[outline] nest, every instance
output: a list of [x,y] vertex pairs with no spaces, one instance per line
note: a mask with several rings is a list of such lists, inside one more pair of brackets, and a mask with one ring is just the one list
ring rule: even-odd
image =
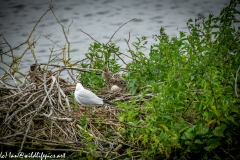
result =
[[[102,106],[90,107],[85,107],[80,105],[74,100],[73,93],[75,89],[75,84],[60,78],[50,72],[36,71],[33,77],[30,73],[30,81],[25,83],[19,87],[6,87],[1,88],[0,111],[0,123],[1,127],[0,138],[0,144],[8,146],[20,146],[19,151],[26,149],[34,150],[61,151],[68,151],[70,152],[81,151],[86,154],[92,154],[96,157],[101,157],[116,156],[120,155],[119,150],[122,148],[124,139],[118,131],[120,127],[118,119],[118,114],[119,110],[115,107]],[[101,95],[105,95],[104,99],[113,99],[119,93],[111,94],[106,91]],[[40,81],[37,77],[44,77]]]

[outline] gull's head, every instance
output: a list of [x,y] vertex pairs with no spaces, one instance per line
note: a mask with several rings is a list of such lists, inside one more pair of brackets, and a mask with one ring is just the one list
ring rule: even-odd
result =
[[77,90],[83,89],[83,87],[81,83],[77,83],[76,87],[76,91]]

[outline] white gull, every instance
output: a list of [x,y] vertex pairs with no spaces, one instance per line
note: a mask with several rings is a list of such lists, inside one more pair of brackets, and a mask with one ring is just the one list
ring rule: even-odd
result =
[[89,90],[84,89],[84,88],[81,83],[77,83],[76,88],[74,94],[75,98],[77,101],[79,103],[85,106],[102,105],[105,103],[109,104],[113,104],[112,103],[103,101],[103,99],[99,97],[95,94]]

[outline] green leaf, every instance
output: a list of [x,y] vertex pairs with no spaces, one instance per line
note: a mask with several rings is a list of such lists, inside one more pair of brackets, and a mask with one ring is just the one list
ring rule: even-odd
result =
[[167,147],[165,150],[165,156],[168,158],[170,158],[171,151],[171,147]]
[[234,124],[238,126],[240,125],[236,122],[235,121],[234,117],[230,115],[231,116],[226,116],[228,120],[229,120]]
[[168,127],[164,124],[159,124],[159,126],[161,126],[165,131],[169,131]]
[[179,132],[180,133],[184,131],[189,127],[186,126],[182,128]]
[[198,139],[197,138],[194,142],[197,144],[204,144],[204,142]]
[[192,142],[190,141],[185,141],[185,144],[188,145],[192,145]]
[[217,117],[221,116],[221,112],[220,114],[219,110],[217,110],[215,106],[212,106],[213,111]]
[[215,160],[222,160],[221,157],[219,157],[216,153],[213,158]]
[[211,120],[212,119],[212,115],[211,112],[207,111],[206,110],[203,114],[204,120],[207,121]]
[[219,139],[217,142],[217,140],[211,143],[211,144],[206,147],[203,148],[207,151],[211,151],[219,146],[220,144]]
[[187,139],[193,139],[194,137],[193,133],[189,132],[184,132],[185,135]]
[[88,141],[92,141],[93,137],[91,136],[90,136],[85,139]]
[[191,76],[190,78],[191,82],[194,78],[194,76]]
[[201,123],[200,123],[196,125],[196,134],[198,135],[202,135],[206,134],[209,130],[209,125],[205,124],[204,125]]
[[153,106],[153,104],[146,101],[144,102],[148,107],[152,108]]
[[221,124],[214,129],[213,131],[213,135],[221,137],[224,137],[224,132],[227,126],[227,125],[223,123]]

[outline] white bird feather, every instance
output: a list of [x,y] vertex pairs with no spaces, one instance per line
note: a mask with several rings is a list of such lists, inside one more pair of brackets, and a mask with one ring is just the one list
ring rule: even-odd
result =
[[75,98],[77,101],[79,103],[85,106],[100,105],[104,104],[103,99],[102,99],[95,94],[89,90],[84,89],[84,88],[81,83],[77,83],[76,88],[74,94]]

